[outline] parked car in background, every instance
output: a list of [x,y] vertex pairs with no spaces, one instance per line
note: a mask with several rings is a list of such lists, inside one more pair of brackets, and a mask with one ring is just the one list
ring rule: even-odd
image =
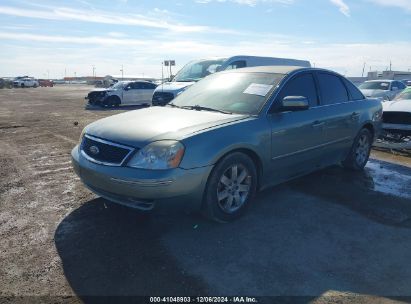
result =
[[39,79],[38,82],[40,87],[53,87],[54,85],[54,84],[53,80],[45,79]]
[[396,134],[402,137],[407,136],[405,137],[411,136],[411,88],[406,88],[391,101],[388,101],[383,104],[383,130],[392,134]]
[[179,94],[197,81],[209,75],[221,71],[248,67],[263,66],[290,66],[311,67],[310,61],[292,59],[268,57],[248,56],[234,56],[229,58],[213,58],[191,61],[179,71],[171,82],[164,83],[158,86],[153,95],[152,105],[159,106],[163,106],[172,100]]
[[411,80],[407,80],[405,84],[409,87],[411,86]]
[[359,88],[363,94],[367,97],[374,98],[379,98],[383,101],[391,100],[404,89],[407,87],[400,81],[392,80],[369,80],[359,85]]
[[39,85],[38,81],[34,78],[30,77],[26,77],[22,78],[18,77],[13,82],[13,86],[15,87],[19,87],[24,88],[33,87],[35,88],[39,86]]
[[106,107],[125,105],[151,105],[152,96],[156,86],[155,84],[147,81],[119,81],[112,86],[107,88],[96,89],[92,91],[85,97],[90,105],[96,105]]
[[277,67],[248,68],[217,73],[201,80],[164,107],[150,107],[104,118],[86,126],[81,136],[80,144],[72,150],[72,165],[85,185],[94,192],[111,201],[135,208],[150,210],[160,201],[171,198],[176,198],[202,210],[207,217],[222,222],[233,220],[245,211],[257,191],[334,164],[342,164],[346,169],[361,170],[367,163],[372,143],[380,131],[382,111],[381,101],[367,98],[349,81],[339,74],[324,69],[288,67]]

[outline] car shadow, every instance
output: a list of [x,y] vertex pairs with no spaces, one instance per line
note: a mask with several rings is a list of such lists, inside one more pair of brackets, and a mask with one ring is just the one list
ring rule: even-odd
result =
[[[411,283],[411,237],[407,221],[398,221],[398,213],[410,214],[403,204],[411,201],[406,198],[401,199],[375,190],[380,172],[371,166],[363,173],[347,172],[336,166],[264,191],[258,194],[248,213],[238,220],[226,225],[218,224],[205,220],[196,214],[187,214],[170,206],[161,207],[152,213],[146,214],[110,203],[103,199],[91,200],[69,214],[59,225],[55,233],[55,244],[62,261],[65,275],[72,288],[86,303],[102,302],[91,296],[220,295],[286,296],[287,298],[269,298],[266,303],[307,303],[330,290],[367,295],[408,296]],[[385,212],[374,214],[374,208]],[[396,172],[409,173],[400,168]],[[130,299],[122,298],[127,303]]]
[[[78,296],[83,296],[89,302],[93,302],[93,298],[86,297],[106,295],[110,296],[147,295],[156,295],[160,294],[171,295],[204,294],[204,288],[201,281],[187,274],[178,266],[173,258],[162,245],[160,238],[168,230],[170,225],[176,225],[175,217],[162,217],[160,221],[155,216],[159,212],[145,213],[113,204],[103,199],[99,198],[86,203],[67,216],[59,225],[55,233],[55,244],[63,263],[65,274],[71,286]],[[190,222],[190,217],[186,218],[182,213],[178,222]]]
[[322,198],[327,201],[339,204],[354,211],[371,220],[378,222],[382,224],[405,228],[411,228],[411,169],[407,167],[382,161],[370,160],[365,169],[358,172],[346,170],[338,166],[331,167],[314,173],[308,176],[290,182],[289,185],[292,189]]

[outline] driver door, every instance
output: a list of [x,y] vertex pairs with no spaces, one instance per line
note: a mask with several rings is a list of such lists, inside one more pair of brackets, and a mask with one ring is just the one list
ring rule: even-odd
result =
[[[318,107],[319,103],[318,93],[316,83],[313,74],[308,72],[298,74],[288,81],[278,94],[270,112],[269,118],[271,126],[271,173],[274,180],[280,179],[285,180],[307,173],[321,166],[322,151],[322,147],[325,141],[324,130],[324,123],[322,115],[322,109]],[[308,98],[310,109],[298,111],[282,111],[280,106],[282,99],[288,96],[302,96]]]

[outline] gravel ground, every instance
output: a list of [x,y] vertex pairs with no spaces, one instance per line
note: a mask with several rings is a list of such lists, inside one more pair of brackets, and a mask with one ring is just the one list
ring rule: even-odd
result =
[[[58,86],[51,88],[21,89],[4,89],[0,91],[0,302],[42,303],[47,302],[104,302],[103,298],[88,296],[183,295],[205,295],[291,296],[287,298],[261,298],[261,302],[314,303],[386,303],[407,302],[411,292],[411,158],[375,150],[365,172],[353,173],[334,167],[267,190],[259,194],[249,213],[234,223],[221,225],[206,221],[196,214],[190,214],[170,206],[162,206],[151,214],[145,214],[109,203],[86,190],[71,169],[70,152],[77,142],[83,127],[96,119],[137,108],[122,108],[114,110],[85,109],[84,97],[91,88],[86,86]],[[121,298],[127,303],[134,298]]]

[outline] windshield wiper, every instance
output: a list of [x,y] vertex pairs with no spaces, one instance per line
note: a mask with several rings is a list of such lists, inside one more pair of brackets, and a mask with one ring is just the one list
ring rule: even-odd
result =
[[183,108],[180,106],[176,105],[172,103],[168,103],[168,104],[165,105],[168,106],[169,106],[177,108]]
[[208,107],[206,107],[198,105],[193,105],[195,106],[181,106],[181,108],[188,109],[190,109],[200,111],[205,110],[203,111],[208,111],[217,112],[225,114],[232,114],[234,113],[222,110],[212,108]]
[[176,80],[176,82],[196,82],[199,80],[197,79],[185,79],[181,80]]

